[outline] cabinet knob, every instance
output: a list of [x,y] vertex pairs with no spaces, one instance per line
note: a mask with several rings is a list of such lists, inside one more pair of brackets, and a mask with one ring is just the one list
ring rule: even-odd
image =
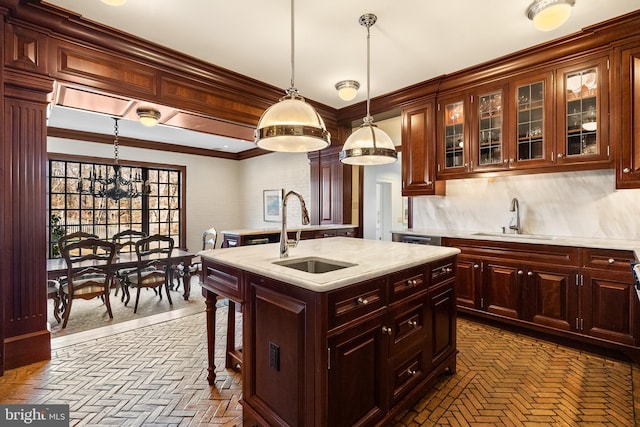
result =
[[530,277],[531,277],[535,274],[534,273],[530,271],[526,274]]
[[514,163],[514,159],[512,157],[510,160],[509,158],[509,163]]
[[624,168],[623,171],[623,173],[630,173],[630,168]]
[[611,258],[609,258],[608,261],[609,264],[613,264],[615,261],[615,259]]
[[506,164],[510,161],[508,159],[504,159],[503,163],[504,162]]
[[384,334],[391,335],[391,328],[384,326],[382,328],[382,333]]
[[521,276],[525,273],[521,270],[518,270],[517,274]]
[[411,320],[406,323],[408,324],[410,328],[416,328],[418,325],[417,321],[413,321]]
[[416,373],[416,371],[410,368],[407,370],[407,374],[410,376],[414,376]]
[[453,271],[452,268],[445,268],[445,273],[449,274]]
[[427,185],[431,186],[433,183],[432,181],[427,181],[426,184]]
[[415,287],[417,284],[417,280],[413,279],[408,279],[406,282],[406,286],[409,287]]
[[356,300],[357,305],[366,305],[368,304],[368,300],[364,298],[360,297]]
[[474,264],[473,267],[475,269],[479,269],[480,268],[479,264]]
[[562,158],[563,157],[563,153],[558,153],[557,156],[557,158]]

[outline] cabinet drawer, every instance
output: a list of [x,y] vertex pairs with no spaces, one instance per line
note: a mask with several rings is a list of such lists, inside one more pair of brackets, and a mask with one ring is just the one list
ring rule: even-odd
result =
[[583,267],[591,268],[608,269],[620,271],[629,271],[631,261],[635,259],[632,251],[620,250],[582,248],[582,263]]
[[240,290],[240,282],[241,272],[233,268],[223,266],[216,264],[209,263],[205,260],[203,260],[204,283],[203,287],[211,290],[217,294],[227,297],[239,303],[243,302],[242,296]]
[[456,257],[449,257],[430,264],[430,269],[429,273],[430,279],[429,286],[433,286],[443,282],[451,278],[455,277],[456,263]]
[[402,299],[413,295],[416,293],[426,289],[428,282],[425,274],[425,270],[424,266],[422,266],[394,273],[390,276],[391,288],[391,301],[398,301]]
[[391,371],[390,373],[392,388],[391,404],[394,404],[405,396],[410,391],[414,388],[416,384],[422,380],[428,368],[424,347],[417,347],[401,354],[393,358],[390,367]]
[[331,230],[319,230],[315,232],[315,238],[319,238],[336,237],[337,235],[337,233],[335,229]]
[[385,280],[374,280],[328,293],[328,320],[329,328],[331,329],[374,312],[386,306],[387,302]]
[[355,234],[355,229],[351,228],[347,228],[349,229],[338,229],[336,230],[336,234],[337,236],[348,237],[355,237],[356,233]]
[[426,334],[426,316],[427,304],[425,304],[426,296],[426,292],[422,292],[419,296],[392,306],[391,313],[391,326],[392,340],[391,338],[392,353],[402,351],[410,346],[424,341]]

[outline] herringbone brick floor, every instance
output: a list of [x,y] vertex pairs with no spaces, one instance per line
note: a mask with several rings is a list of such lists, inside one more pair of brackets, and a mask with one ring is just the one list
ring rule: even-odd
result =
[[[8,371],[0,379],[0,403],[66,403],[70,405],[71,425],[86,426],[121,425],[125,426],[180,425],[236,426],[241,424],[241,374],[223,369],[223,348],[217,348],[217,380],[214,387],[208,386],[206,379],[206,339],[203,312],[181,318],[54,350],[52,360]],[[634,411],[638,397],[634,398],[634,376],[640,377],[638,368],[626,363],[546,342],[464,319],[458,319],[458,372],[452,376],[445,376],[410,409],[401,414],[392,425],[401,426],[634,426]],[[219,336],[224,336],[226,309],[218,309]]]

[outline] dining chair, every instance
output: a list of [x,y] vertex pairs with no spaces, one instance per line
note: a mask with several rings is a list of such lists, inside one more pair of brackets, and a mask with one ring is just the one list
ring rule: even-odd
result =
[[112,264],[115,253],[115,245],[111,242],[91,237],[63,245],[62,254],[67,264],[67,273],[66,282],[61,285],[60,292],[61,298],[64,302],[64,318],[62,328],[67,326],[74,299],[83,299],[87,300],[97,297],[103,298],[109,317],[113,319],[109,296],[110,286],[112,279]]
[[[179,290],[180,281],[182,280],[184,288],[184,278],[185,270],[189,272],[189,277],[193,277],[197,272],[201,270],[201,264],[200,257],[196,257],[194,261],[190,265],[186,266],[182,263],[176,266],[175,269],[177,284],[175,290]],[[217,244],[217,238],[218,234],[216,229],[213,227],[204,231],[202,237],[202,250],[214,249]]]
[[[116,250],[116,256],[119,256],[123,252],[135,252],[135,245],[137,241],[148,236],[146,232],[131,229],[127,229],[113,235],[111,239],[115,246]],[[115,296],[118,296],[118,290],[122,287],[122,283],[128,275],[135,272],[137,268],[126,268],[117,270],[114,274],[113,279],[113,285],[115,285]],[[122,302],[124,300],[125,294],[123,291],[121,298]]]
[[136,288],[136,299],[134,309],[135,314],[138,308],[141,289],[144,288],[157,289],[160,299],[162,299],[162,286],[164,285],[166,291],[169,304],[173,305],[171,298],[169,286],[170,271],[171,267],[170,262],[170,255],[174,247],[174,240],[170,237],[157,234],[137,240],[135,247],[137,258],[137,266],[136,271],[131,273],[126,277],[124,289],[126,293],[125,307],[129,301],[130,297],[129,288]]

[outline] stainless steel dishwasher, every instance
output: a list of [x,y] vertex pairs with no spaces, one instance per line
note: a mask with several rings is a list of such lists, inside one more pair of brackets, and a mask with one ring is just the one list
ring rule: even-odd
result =
[[417,234],[397,233],[392,233],[392,241],[413,244],[430,245],[437,246],[441,246],[441,236],[434,236]]

